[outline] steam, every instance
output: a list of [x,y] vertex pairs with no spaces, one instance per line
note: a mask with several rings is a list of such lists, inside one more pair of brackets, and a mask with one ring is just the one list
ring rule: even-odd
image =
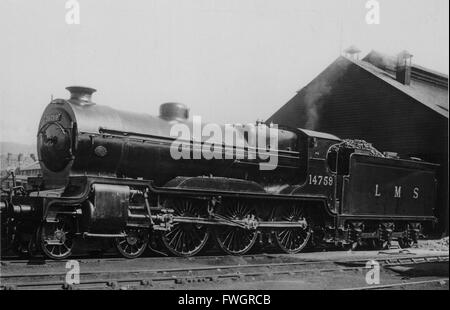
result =
[[340,80],[342,80],[353,63],[343,57],[340,57],[329,66],[306,86],[298,92],[294,98],[293,98],[272,116],[268,121],[287,125],[293,127],[297,127],[319,131],[321,130],[320,121],[320,116],[322,112],[323,105],[328,103],[333,105],[333,100],[329,97],[334,88],[342,87]]
[[377,67],[383,70],[389,70],[393,71],[396,69],[397,63],[397,59],[394,57],[386,55],[376,51],[372,51],[370,54],[365,57],[364,61],[368,62]]
[[322,99],[325,95],[329,94],[332,88],[326,81],[326,79],[322,79],[320,82],[309,85],[305,90],[304,102],[307,116],[307,119],[305,125],[305,129],[317,130],[319,123],[319,119],[320,111],[322,107],[324,102]]
[[323,71],[315,80],[303,89],[304,93],[303,102],[306,112],[306,120],[304,128],[312,130],[320,130],[320,117],[322,108],[324,104],[328,103],[330,104],[332,100],[328,97],[334,88],[339,86],[339,81],[346,73],[352,64],[340,58]]

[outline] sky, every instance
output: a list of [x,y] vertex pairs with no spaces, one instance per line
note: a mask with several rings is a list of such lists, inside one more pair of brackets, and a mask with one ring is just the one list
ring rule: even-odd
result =
[[449,0],[378,0],[380,7],[380,24],[366,23],[367,0],[136,0],[124,1],[102,0],[77,0],[80,6],[80,24],[66,24],[66,0],[0,0],[0,141],[11,141],[28,144],[35,143],[37,128],[41,114],[51,98],[68,98],[67,85],[81,85],[97,88],[92,101],[119,109],[157,115],[160,104],[166,102],[182,102],[189,107],[192,115],[200,115],[204,121],[219,123],[246,123],[268,118],[340,55],[347,46],[354,45],[361,49],[363,56],[373,49],[392,55],[406,49],[414,55],[413,62],[446,74],[449,66]]

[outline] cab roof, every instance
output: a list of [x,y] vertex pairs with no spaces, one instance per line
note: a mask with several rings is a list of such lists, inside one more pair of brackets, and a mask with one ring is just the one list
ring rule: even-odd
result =
[[341,139],[331,134],[320,132],[310,130],[299,128],[297,129],[302,132],[309,137],[312,137],[325,139],[332,140],[341,141]]

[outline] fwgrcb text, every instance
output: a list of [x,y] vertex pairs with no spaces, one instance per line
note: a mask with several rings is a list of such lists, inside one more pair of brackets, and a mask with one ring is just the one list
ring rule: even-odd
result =
[[231,305],[235,304],[240,305],[268,305],[272,302],[271,301],[270,295],[223,295],[222,298],[222,304],[225,305]]

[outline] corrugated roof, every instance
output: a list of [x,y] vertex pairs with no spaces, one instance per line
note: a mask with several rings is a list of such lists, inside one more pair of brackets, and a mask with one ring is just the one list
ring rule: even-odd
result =
[[[383,70],[384,70],[396,73],[395,72],[397,64],[397,58],[393,56],[389,55],[373,50],[362,59],[362,60],[370,63]],[[421,66],[415,63],[411,64],[412,69],[412,73],[413,77],[421,71],[426,73],[428,76],[437,80],[445,81],[447,85],[449,76],[440,72]]]
[[326,139],[333,140],[341,141],[341,139],[334,135],[326,133],[309,130],[301,128],[299,128],[297,129],[303,132],[308,136],[313,137]]
[[[449,115],[448,110],[449,105],[448,102],[448,88],[444,88],[437,85],[412,78],[410,85],[405,85],[399,82],[387,71],[383,70],[369,62],[362,60],[361,61],[348,58],[345,59],[353,63],[379,78],[399,90],[426,106],[440,114],[448,118]],[[422,66],[422,70],[426,70]]]

